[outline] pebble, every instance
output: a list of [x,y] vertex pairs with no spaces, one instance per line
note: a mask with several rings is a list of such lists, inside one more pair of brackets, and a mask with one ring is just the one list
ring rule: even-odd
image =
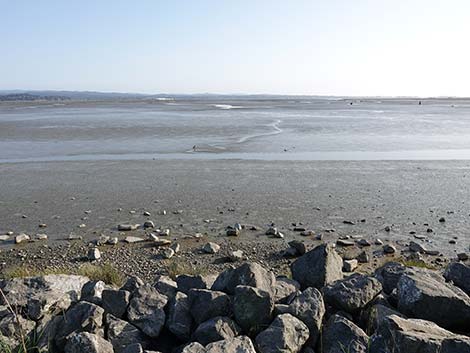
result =
[[234,226],[234,230],[235,228],[236,230],[241,231],[242,229],[242,225],[238,223],[237,222]]
[[381,239],[377,238],[375,241],[375,245],[383,245],[383,241]]
[[30,241],[30,236],[24,233],[21,233],[15,237],[15,243],[18,244],[24,242]]
[[291,248],[295,249],[295,250],[298,255],[302,255],[306,253],[306,246],[304,242],[297,240],[293,240],[288,243],[288,244]]
[[466,253],[461,253],[457,254],[457,256],[458,260],[463,261],[465,261],[469,259],[469,255]]
[[139,225],[137,224],[119,224],[118,226],[118,230],[121,231],[132,231],[137,229]]
[[410,251],[420,253],[426,253],[426,250],[422,245],[415,242],[411,241],[409,245],[409,247]]
[[166,209],[165,211],[164,209],[162,212],[161,210],[161,215],[166,215],[167,213]]
[[239,230],[232,228],[228,228],[226,232],[226,235],[229,236],[238,236],[240,232]]
[[312,230],[307,230],[303,231],[299,234],[302,236],[314,236],[315,234],[316,233]]
[[145,240],[139,237],[131,236],[127,236],[124,240],[125,242],[130,243],[135,243],[144,241]]
[[294,230],[296,232],[304,232],[307,230],[303,227],[295,227]]
[[147,211],[146,211],[142,214],[145,216],[151,216],[151,213]]
[[70,234],[67,239],[68,240],[82,240],[83,238],[82,236],[73,234]]
[[110,237],[106,243],[110,245],[116,245],[118,242],[119,241],[117,237],[111,237],[111,239]]
[[87,256],[90,261],[95,261],[100,259],[101,258],[101,254],[98,248],[94,247],[96,248],[93,248],[89,249],[88,254]]
[[455,239],[451,239],[450,241],[449,239],[449,244],[456,244],[456,240]]
[[359,245],[362,246],[371,246],[371,243],[366,239],[360,239],[358,242]]
[[414,238],[421,240],[427,239],[426,238],[426,236],[422,235],[414,235]]
[[446,222],[446,219],[443,217],[442,216],[439,220],[440,223],[442,223]]
[[397,253],[395,252],[397,251],[395,247],[396,246],[394,246],[390,244],[387,244],[383,246],[383,249],[384,253],[389,254]]
[[230,261],[235,262],[244,260],[243,250],[237,250],[235,251],[230,252],[229,257]]
[[391,231],[391,227],[390,226],[386,226],[384,229],[384,231],[389,232]]
[[211,242],[207,242],[202,248],[203,251],[208,254],[215,254],[220,250],[220,246],[218,244]]
[[159,247],[162,246],[167,246],[171,244],[171,241],[167,239],[160,239],[154,242],[155,246]]
[[47,226],[47,224],[43,223],[42,223],[38,225],[40,229],[41,228],[46,228]]
[[163,258],[168,259],[172,258],[175,254],[175,252],[172,248],[168,247],[161,250],[161,254]]
[[346,224],[351,225],[355,225],[355,222],[348,220],[344,220],[343,223]]
[[348,240],[338,239],[336,242],[337,245],[342,246],[354,246],[356,242]]
[[369,263],[370,261],[370,256],[364,251],[358,255],[356,259],[357,259],[359,263]]
[[82,224],[78,225],[78,228],[85,228],[86,226],[86,224]]
[[41,233],[37,234],[35,236],[36,241],[37,240],[47,240],[48,238],[49,237],[45,234]]
[[175,242],[176,243],[171,244],[170,247],[170,248],[174,250],[175,253],[178,253],[179,252],[181,247],[180,244]]
[[346,272],[353,272],[358,266],[358,260],[354,259],[350,260],[343,260],[343,271]]
[[0,235],[0,241],[7,241],[10,237],[7,235]]
[[154,228],[155,226],[154,222],[152,221],[145,221],[143,225],[144,228]]

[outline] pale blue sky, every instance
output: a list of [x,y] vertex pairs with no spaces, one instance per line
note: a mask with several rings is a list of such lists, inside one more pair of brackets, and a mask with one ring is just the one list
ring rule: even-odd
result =
[[136,0],[132,1],[114,0],[0,0],[0,89],[52,89],[145,92],[197,93],[201,92],[358,95],[451,95],[470,96],[470,0],[259,0]]

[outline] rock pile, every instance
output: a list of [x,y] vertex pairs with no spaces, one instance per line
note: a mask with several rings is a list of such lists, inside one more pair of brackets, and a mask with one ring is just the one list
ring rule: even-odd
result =
[[90,281],[86,277],[57,275],[20,279],[2,280],[0,286],[3,294],[0,300],[0,331],[6,345],[13,348],[21,345],[22,335],[29,342],[36,336],[35,344],[40,351],[54,353],[131,353],[135,352],[192,353],[313,353],[369,352],[373,353],[470,352],[470,302],[468,281],[470,268],[462,263],[451,264],[444,274],[426,269],[406,267],[397,263],[388,263],[371,275],[355,273],[343,278],[343,262],[332,245],[321,245],[297,258],[291,265],[292,278],[275,276],[272,272],[256,263],[244,263],[213,276],[181,275],[174,280],[165,276],[159,276],[154,284],[147,284],[135,277],[130,277],[121,288],[113,288],[100,281]]

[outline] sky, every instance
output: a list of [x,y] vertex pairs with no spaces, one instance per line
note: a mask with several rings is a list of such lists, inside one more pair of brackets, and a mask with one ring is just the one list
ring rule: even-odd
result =
[[470,96],[470,0],[176,0],[79,0],[0,0],[0,89],[77,90],[154,93],[255,93],[278,94],[416,96]]

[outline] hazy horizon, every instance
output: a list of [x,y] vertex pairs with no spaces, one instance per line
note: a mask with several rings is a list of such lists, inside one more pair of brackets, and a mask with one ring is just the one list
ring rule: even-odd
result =
[[411,3],[403,0],[387,3],[362,0],[352,4],[344,0],[322,1],[299,0],[290,2],[260,0],[231,3],[203,0],[196,3],[186,2],[141,1],[138,5],[125,1],[71,1],[66,3],[47,0],[40,2],[4,2],[0,18],[0,29],[3,34],[2,45],[5,55],[0,66],[0,89],[93,91],[104,92],[137,92],[145,94],[198,94],[206,92],[218,94],[245,94],[379,97],[470,97],[468,62],[470,58],[470,50],[465,44],[469,34],[467,20],[470,4],[462,0],[452,0],[448,2],[416,0]]

